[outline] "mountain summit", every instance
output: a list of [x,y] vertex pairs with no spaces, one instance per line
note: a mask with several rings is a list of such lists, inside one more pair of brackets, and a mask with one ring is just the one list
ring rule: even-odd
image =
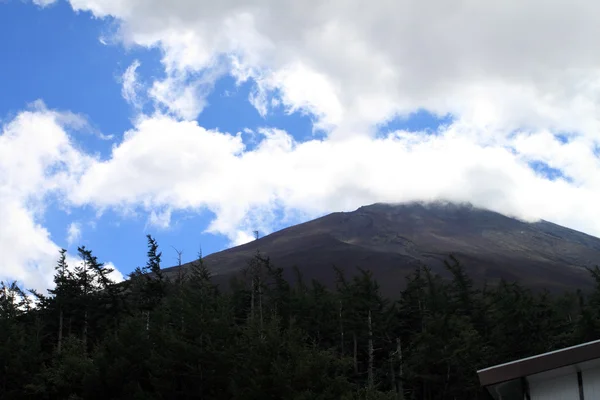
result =
[[[205,260],[214,274],[223,278],[240,271],[257,250],[269,256],[274,264],[290,274],[293,266],[297,266],[307,280],[316,279],[328,285],[334,281],[333,264],[352,275],[358,267],[371,270],[380,283],[384,293],[394,294],[404,283],[404,277],[422,262],[444,276],[443,260],[452,253],[464,264],[471,277],[477,282],[497,282],[500,278],[519,281],[528,287],[555,290],[580,288],[587,289],[592,283],[586,268],[600,263],[600,239],[545,221],[530,223],[469,205],[446,203],[414,203],[397,205],[376,203],[350,212],[339,212],[281,230],[252,242],[207,256]],[[164,269],[169,274],[175,274],[178,267]]]

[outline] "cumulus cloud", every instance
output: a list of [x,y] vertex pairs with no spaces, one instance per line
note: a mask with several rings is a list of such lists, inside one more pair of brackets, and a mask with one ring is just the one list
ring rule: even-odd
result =
[[121,282],[125,279],[123,275],[115,265],[111,262],[105,262],[104,264],[105,268],[112,269],[112,271],[108,276],[112,281],[117,283]]
[[[113,271],[106,276],[115,283],[121,282],[125,279],[121,272],[117,268],[112,262],[104,262],[104,267]],[[69,268],[68,269],[74,272],[76,268],[82,266],[83,262],[80,258],[72,254],[66,254],[66,261]]]
[[233,246],[237,246],[248,243],[249,242],[256,239],[256,238],[247,232],[243,231],[239,230],[241,231],[237,231],[233,236],[232,234],[230,245]]
[[47,109],[43,103],[39,101],[31,104],[31,109],[20,113],[12,120],[0,127],[0,222],[0,252],[2,256],[0,263],[0,280],[17,280],[27,287],[37,289],[42,291],[51,286],[54,267],[59,255],[59,247],[52,239],[48,231],[41,223],[49,200],[61,201],[65,199],[67,190],[76,184],[80,175],[88,168],[93,159],[77,150],[67,131],[81,128],[81,118],[69,113],[61,113]]
[[[64,173],[53,187],[68,187],[64,197],[73,206],[92,204],[99,208],[142,209],[149,213],[149,222],[167,227],[171,211],[210,208],[216,216],[207,231],[227,235],[234,245],[250,240],[252,229],[269,232],[282,215],[292,223],[331,211],[349,210],[376,201],[448,200],[463,201],[527,219],[543,218],[600,236],[600,167],[597,152],[599,141],[600,57],[594,39],[600,33],[599,4],[587,1],[520,1],[486,2],[329,0],[286,2],[267,0],[209,2],[186,0],[69,0],[75,11],[89,11],[97,17],[115,17],[120,23],[119,38],[124,44],[161,48],[165,76],[150,84],[147,94],[156,106],[156,114],[141,115],[105,161],[98,161],[73,152],[77,173]],[[240,135],[205,129],[193,121],[204,107],[215,80],[227,73],[256,85],[249,100],[264,116],[281,104],[287,112],[304,112],[313,118],[315,128],[327,132],[326,138],[298,142],[285,131],[269,128],[258,130],[260,141],[253,150],[246,149]],[[422,109],[437,115],[453,115],[452,123],[433,133],[399,131],[376,136],[377,126]],[[538,161],[561,171],[568,179],[550,179],[529,166]],[[29,180],[22,186],[6,186],[33,196]],[[34,225],[42,243],[45,231]]]
[[161,80],[156,80],[148,90],[148,94],[158,108],[178,118],[189,120],[193,120],[200,114],[207,104],[206,98],[212,90],[216,80],[223,74],[224,70],[218,67],[214,67],[207,70],[200,74],[192,74],[188,72],[178,72],[168,73],[167,77]]
[[600,5],[587,1],[517,1],[490,2],[394,1],[339,0],[290,2],[267,0],[210,2],[185,0],[155,1],[70,0],[74,9],[90,11],[98,17],[113,16],[122,22],[121,39],[128,43],[160,47],[164,52],[163,63],[170,74],[210,69],[224,55],[234,55],[236,62],[230,68],[247,78],[255,79],[259,88],[280,99],[287,108],[305,110],[317,116],[317,123],[341,135],[367,132],[375,123],[422,108],[441,114],[450,113],[479,124],[505,127],[507,131],[522,127],[586,132],[589,136],[598,133],[597,108],[600,56],[596,50],[594,38],[600,33],[597,17]]
[[[194,122],[154,116],[141,119],[114,150],[110,159],[94,163],[82,176],[71,197],[74,204],[94,204],[98,207],[127,206],[145,208],[159,225],[163,217],[154,212],[168,206],[167,221],[172,209],[189,210],[208,208],[216,214],[207,231],[227,235],[234,244],[249,241],[253,229],[269,232],[278,220],[275,210],[282,210],[284,215],[299,212],[302,220],[333,211],[347,211],[372,202],[395,202],[442,199],[467,202],[526,219],[544,218],[599,235],[600,227],[595,223],[600,217],[600,210],[597,206],[600,195],[600,182],[595,177],[600,171],[600,164],[592,153],[581,151],[577,142],[561,143],[545,132],[519,133],[506,145],[487,146],[477,142],[479,132],[458,122],[443,128],[433,136],[418,132],[397,131],[376,139],[359,135],[342,141],[325,139],[297,142],[288,133],[275,129],[263,129],[258,132],[262,139],[253,150],[246,150],[240,136],[205,129]],[[540,157],[535,144],[539,140],[549,141],[563,157],[554,159],[557,167],[576,177],[574,183],[561,179],[552,180],[530,169],[529,162]],[[299,220],[295,214],[291,221]]]

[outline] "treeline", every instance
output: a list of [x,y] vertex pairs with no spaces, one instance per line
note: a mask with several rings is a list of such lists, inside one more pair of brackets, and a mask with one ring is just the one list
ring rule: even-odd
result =
[[56,266],[55,287],[46,294],[24,291],[15,284],[2,283],[0,290],[0,399],[405,399],[487,399],[479,386],[476,369],[591,340],[600,338],[600,270],[589,271],[598,286],[591,295],[578,292],[555,296],[545,293],[533,293],[515,282],[476,288],[457,259],[450,257],[446,265],[453,279],[445,281],[424,266],[415,270],[400,287],[397,301],[385,299],[367,269],[348,279],[338,270],[336,289],[331,291],[317,281],[306,282],[298,270],[293,286],[283,278],[283,270],[272,265],[269,259],[258,253],[249,261],[242,277],[234,280],[227,291],[216,287],[201,257],[183,274],[175,279],[166,279],[161,272],[161,256],[156,241],[148,235],[148,261],[124,282],[116,285],[109,278],[110,271],[85,247],[78,248],[82,263],[68,267],[64,249]]

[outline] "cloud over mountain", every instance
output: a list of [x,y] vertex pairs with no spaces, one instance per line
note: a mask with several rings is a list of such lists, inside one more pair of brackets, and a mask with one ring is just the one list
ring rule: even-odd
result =
[[[541,218],[600,236],[600,189],[599,134],[600,57],[594,41],[600,32],[599,5],[588,1],[505,1],[492,4],[464,1],[285,1],[97,0],[69,0],[72,10],[89,13],[118,28],[111,41],[99,33],[111,47],[159,49],[162,73],[143,76],[144,60],[128,64],[120,81],[124,100],[133,105],[132,128],[115,137],[109,156],[99,157],[80,146],[73,124],[85,122],[71,113],[43,108],[21,112],[5,122],[0,142],[0,186],[0,211],[32,241],[17,244],[13,233],[0,230],[15,269],[2,275],[32,281],[29,265],[45,264],[57,247],[43,227],[43,207],[48,196],[58,196],[65,207],[147,213],[148,223],[165,229],[178,209],[194,212],[208,209],[215,215],[207,231],[226,236],[235,245],[250,240],[254,229],[270,233],[276,223],[290,224],[333,211],[351,210],[368,203],[439,199],[466,202],[530,220]],[[229,76],[252,85],[248,100],[264,117],[278,112],[307,114],[313,121],[314,135],[307,139],[275,125],[251,126],[252,132],[227,132],[206,128],[196,121],[220,77]],[[408,129],[402,122],[422,110],[446,122],[425,131]],[[258,141],[254,147],[248,145],[251,133]],[[239,118],[234,109],[225,118]],[[33,243],[35,252],[21,250]]]

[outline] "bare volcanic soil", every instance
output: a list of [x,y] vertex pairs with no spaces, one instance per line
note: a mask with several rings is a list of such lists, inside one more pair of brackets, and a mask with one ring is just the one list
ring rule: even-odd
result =
[[[345,271],[347,276],[355,274],[358,267],[371,270],[381,286],[383,293],[392,296],[404,287],[405,277],[421,263],[428,265],[435,272],[447,277],[442,261],[451,253],[455,255],[477,283],[495,283],[501,278],[519,282],[533,289],[548,288],[551,292],[578,288],[586,290],[592,287],[592,281],[586,267],[592,267],[600,263],[600,239],[545,221],[528,223],[494,212],[465,205],[443,203],[390,205],[377,203],[351,212],[339,212],[281,230],[252,242],[207,256],[205,261],[219,284],[226,284],[230,277],[240,272],[257,250],[268,256],[275,265],[284,268],[287,279],[293,278],[292,266],[298,266],[306,281],[316,279],[329,286],[333,285],[335,280],[333,265]],[[162,270],[169,276],[177,276],[179,266]],[[187,269],[188,263],[180,268]]]

